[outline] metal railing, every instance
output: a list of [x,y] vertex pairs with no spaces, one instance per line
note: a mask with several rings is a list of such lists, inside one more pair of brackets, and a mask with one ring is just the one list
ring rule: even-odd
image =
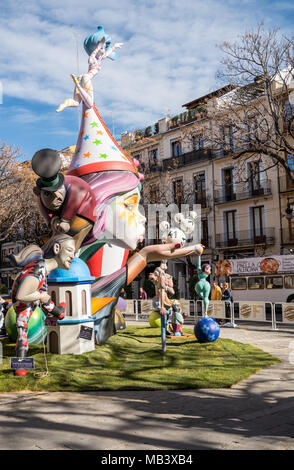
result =
[[[220,320],[224,320],[233,324],[236,322],[255,322],[271,324],[272,330],[277,330],[277,324],[289,326],[294,326],[294,303],[253,301],[237,301],[230,303],[223,301],[210,301],[208,312],[208,316]],[[145,300],[140,300],[135,299],[131,300],[127,300],[127,307],[124,313],[124,316],[135,321],[148,321],[149,316],[154,310],[151,299]],[[179,299],[183,311],[187,316],[186,323],[196,322],[203,317],[204,308],[202,300],[193,300]]]
[[168,171],[180,168],[184,166],[193,164],[201,161],[210,160],[213,158],[213,152],[209,149],[204,149],[200,150],[195,150],[185,153],[181,155],[165,159],[162,160],[163,171]]
[[263,244],[275,244],[275,228],[270,228],[264,229],[262,234],[258,235],[254,234],[252,230],[248,230],[238,231],[231,235],[227,234],[216,234],[216,248],[222,248],[235,247],[252,245]]
[[214,200],[216,204],[228,202],[237,201],[265,196],[268,196],[272,194],[271,184],[271,180],[267,180],[254,188],[250,182],[242,183],[238,183],[231,185],[223,190],[218,190],[214,191]]

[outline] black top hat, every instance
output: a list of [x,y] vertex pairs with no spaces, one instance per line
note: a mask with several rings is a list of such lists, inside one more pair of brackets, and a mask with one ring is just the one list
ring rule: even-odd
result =
[[36,182],[37,186],[41,189],[54,192],[58,190],[64,183],[64,175],[59,172],[61,165],[61,160],[59,155],[56,150],[48,149],[42,149],[35,153],[33,157],[31,162],[33,170],[40,178]]

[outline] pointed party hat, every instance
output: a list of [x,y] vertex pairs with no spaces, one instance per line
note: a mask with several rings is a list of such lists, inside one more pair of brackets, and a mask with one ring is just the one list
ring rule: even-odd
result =
[[72,159],[68,174],[76,176],[81,176],[102,171],[113,170],[129,171],[137,175],[140,180],[144,177],[139,173],[137,168],[138,162],[134,162],[131,158],[127,157],[111,134],[98,112],[96,105],[84,111],[81,124],[80,133],[77,142],[75,153]]

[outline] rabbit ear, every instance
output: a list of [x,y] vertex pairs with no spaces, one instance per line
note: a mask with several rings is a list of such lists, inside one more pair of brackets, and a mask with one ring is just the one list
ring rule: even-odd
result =
[[165,221],[162,221],[159,226],[160,231],[163,232],[169,229],[170,227],[170,226],[169,222]]

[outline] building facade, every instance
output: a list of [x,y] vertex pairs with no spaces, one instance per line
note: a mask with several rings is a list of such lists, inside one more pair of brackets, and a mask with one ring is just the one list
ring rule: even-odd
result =
[[[129,154],[140,162],[140,171],[145,174],[142,191],[142,203],[144,207],[154,203],[176,204],[181,211],[181,204],[188,204],[191,209],[197,203],[198,221],[201,226],[201,241],[206,247],[201,261],[211,263],[214,276],[216,262],[231,258],[247,258],[292,253],[294,249],[294,220],[291,213],[294,208],[294,186],[281,165],[267,165],[267,155],[252,155],[241,163],[233,158],[234,135],[229,128],[222,149],[213,150],[208,139],[203,137],[215,132],[213,120],[208,116],[207,109],[216,106],[216,100],[231,91],[230,87],[225,87],[184,105],[185,112],[173,117],[163,117],[155,125],[152,131],[150,126],[145,131],[122,134],[121,145]],[[189,279],[196,263],[196,257],[169,262],[169,271],[177,280],[181,297],[189,298]],[[159,219],[157,221],[156,236],[151,238],[147,230],[145,244],[160,243]],[[294,155],[286,155],[290,169],[294,171]]]

